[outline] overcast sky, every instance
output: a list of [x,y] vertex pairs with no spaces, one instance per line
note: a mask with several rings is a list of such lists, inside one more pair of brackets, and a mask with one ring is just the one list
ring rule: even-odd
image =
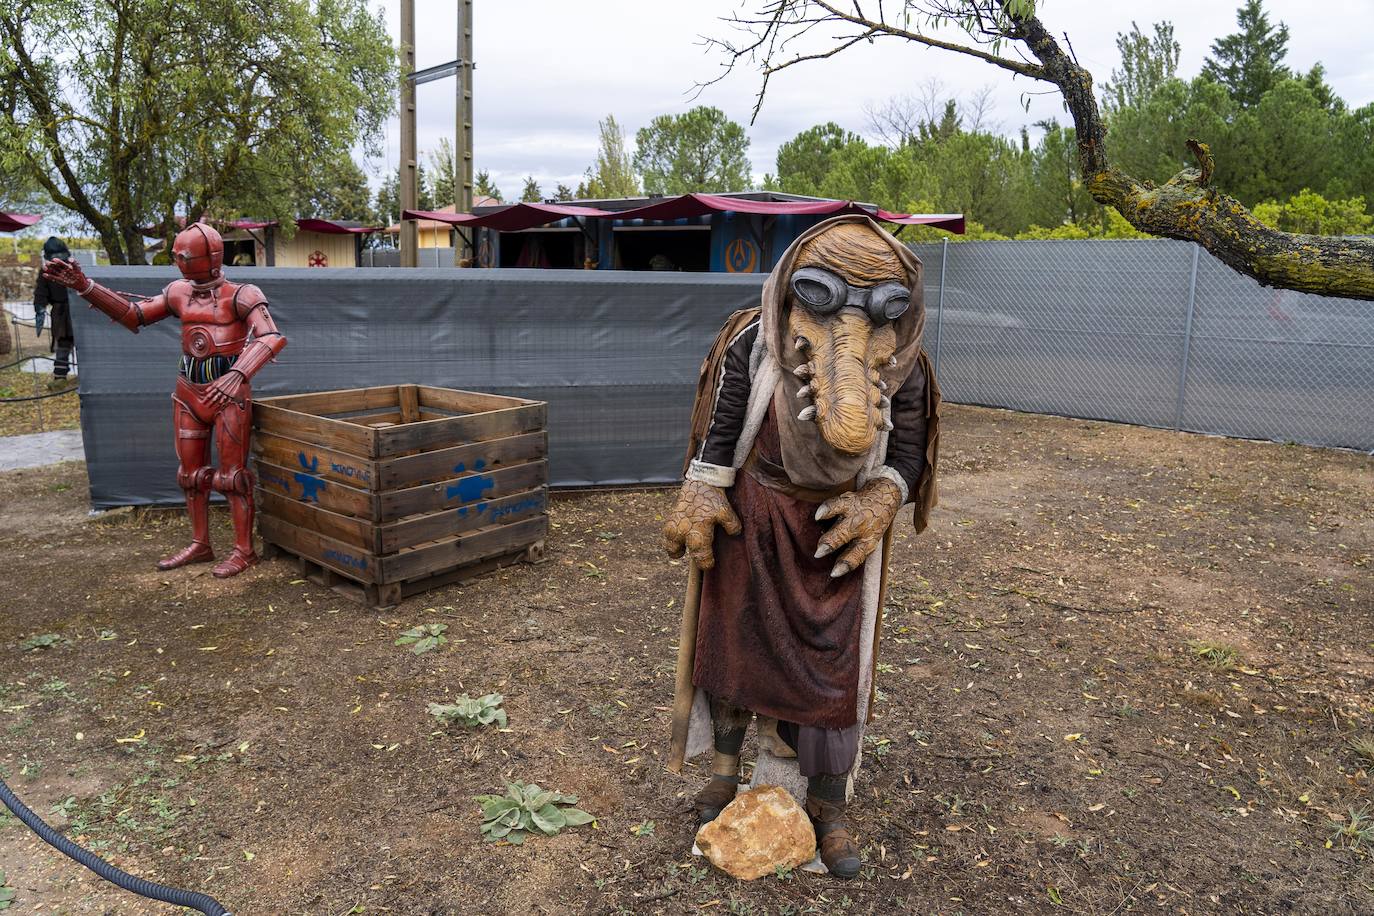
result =
[[[1057,95],[1022,96],[1024,92],[1043,93],[1047,88],[970,58],[893,40],[858,45],[831,59],[806,64],[775,76],[757,122],[747,126],[759,80],[757,70],[741,69],[692,100],[693,85],[719,74],[722,57],[701,45],[701,36],[730,34],[720,17],[757,8],[762,0],[600,0],[576,4],[560,0],[474,0],[475,165],[489,171],[508,199],[518,195],[524,175],[536,176],[548,196],[559,181],[574,187],[597,150],[597,120],[613,113],[630,135],[657,114],[681,112],[695,104],[714,105],[748,127],[755,180],[773,171],[777,146],[811,125],[832,120],[856,132],[867,133],[864,106],[917,90],[933,77],[964,99],[986,86],[993,86],[991,119],[1008,135],[1041,118],[1067,120]],[[1078,59],[1102,83],[1120,62],[1114,39],[1136,19],[1147,34],[1153,21],[1171,20],[1181,47],[1181,75],[1195,76],[1214,39],[1235,29],[1235,0],[1041,0],[1040,17],[1055,34],[1067,32]],[[1265,0],[1272,21],[1286,22],[1290,31],[1288,65],[1304,71],[1320,60],[1335,91],[1354,108],[1374,101],[1374,0]],[[417,0],[417,68],[441,64],[457,57],[454,0]],[[454,132],[454,81],[450,78],[418,87],[419,147],[423,153]],[[398,164],[398,122],[392,120],[382,157],[368,163],[374,177]],[[398,35],[398,2],[383,4],[393,36]]]

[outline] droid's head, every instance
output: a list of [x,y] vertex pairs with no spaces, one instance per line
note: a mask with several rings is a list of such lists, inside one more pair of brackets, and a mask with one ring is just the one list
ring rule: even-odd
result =
[[194,282],[203,283],[220,279],[223,260],[224,245],[221,235],[211,226],[201,221],[188,226],[174,238],[172,249],[172,259],[184,277]]

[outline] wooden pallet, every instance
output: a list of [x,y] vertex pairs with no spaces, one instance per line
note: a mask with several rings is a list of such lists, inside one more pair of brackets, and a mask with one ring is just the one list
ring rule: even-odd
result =
[[390,610],[407,597],[445,586],[473,579],[521,562],[536,564],[545,562],[545,546],[542,540],[524,548],[442,572],[435,573],[412,580],[384,584],[359,582],[336,570],[270,541],[264,541],[262,555],[265,560],[286,558],[294,562],[303,578],[334,591],[342,596],[376,610]]

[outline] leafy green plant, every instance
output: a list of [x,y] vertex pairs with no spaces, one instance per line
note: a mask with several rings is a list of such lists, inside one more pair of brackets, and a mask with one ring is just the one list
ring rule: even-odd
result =
[[[1352,806],[1348,811],[1348,823],[1343,821],[1334,828],[1333,840],[1344,848],[1358,848],[1364,845],[1374,843],[1374,816],[1370,816],[1368,806],[1357,811]],[[1328,843],[1328,847],[1333,844]]]
[[63,636],[53,633],[34,635],[18,644],[21,651],[31,651],[51,648],[67,641]]
[[13,889],[8,886],[7,879],[3,870],[0,870],[0,910],[4,910],[9,908],[14,900],[16,893]]
[[1223,671],[1233,670],[1237,666],[1239,659],[1239,654],[1234,646],[1222,643],[1218,643],[1202,640],[1191,640],[1188,646],[1194,655],[1216,669]]
[[1362,758],[1367,762],[1374,763],[1374,735],[1360,737],[1350,740],[1350,747]]
[[447,624],[437,623],[421,624],[405,632],[393,643],[398,646],[410,646],[410,651],[417,655],[426,653],[447,643],[447,638],[442,635],[448,628]]
[[644,820],[639,824],[630,828],[630,832],[634,835],[641,838],[654,836],[655,822],[651,820]]
[[592,815],[574,806],[579,802],[577,796],[541,789],[537,784],[508,783],[506,795],[481,795],[476,798],[482,807],[483,819],[481,831],[488,842],[505,841],[515,845],[523,844],[527,835],[537,833],[553,837],[566,827],[574,827],[591,823],[594,819]]
[[451,725],[457,723],[470,727],[484,726],[494,723],[503,728],[507,726],[507,713],[500,707],[504,699],[503,695],[494,693],[476,698],[461,694],[453,704],[429,703],[427,710],[441,725]]

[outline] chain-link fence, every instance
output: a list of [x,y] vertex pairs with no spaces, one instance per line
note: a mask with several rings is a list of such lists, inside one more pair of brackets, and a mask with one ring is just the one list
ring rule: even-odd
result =
[[1163,240],[1115,241],[1027,241],[913,245],[926,266],[927,342],[947,401],[1234,436],[1374,450],[1374,303],[1269,289],[1237,273],[1193,244]]

